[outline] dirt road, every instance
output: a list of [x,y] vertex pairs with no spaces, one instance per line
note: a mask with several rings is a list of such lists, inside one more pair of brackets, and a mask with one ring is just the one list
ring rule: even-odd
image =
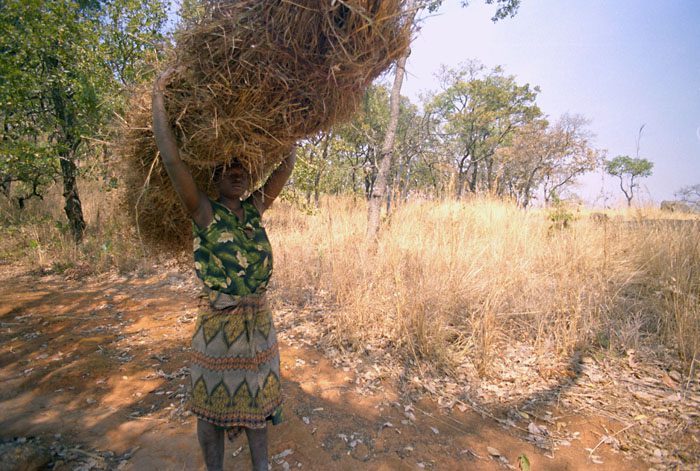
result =
[[[92,275],[76,280],[82,273],[47,274],[2,266],[0,283],[0,440],[6,444],[36,442],[49,451],[48,466],[58,470],[203,470],[194,430],[195,420],[186,410],[188,345],[196,314],[195,287],[188,275],[166,270],[157,275]],[[272,470],[341,470],[485,470],[518,469],[520,454],[526,454],[533,470],[649,470],[649,466],[600,443],[600,437],[621,428],[603,419],[559,412],[553,427],[566,427],[575,439],[546,452],[523,439],[531,418],[508,428],[471,410],[446,410],[427,400],[411,403],[387,381],[371,392],[355,387],[355,370],[337,367],[318,351],[299,342],[280,325],[285,422],[270,429]],[[249,469],[249,457],[244,437],[227,444],[225,469]]]

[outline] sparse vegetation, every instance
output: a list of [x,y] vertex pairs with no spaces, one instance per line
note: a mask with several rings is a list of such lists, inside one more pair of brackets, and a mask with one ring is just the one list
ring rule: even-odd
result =
[[34,199],[27,202],[24,209],[20,209],[8,198],[0,197],[0,259],[3,264],[19,263],[60,273],[77,269],[82,274],[105,271],[115,269],[124,272],[146,267],[143,260],[143,251],[136,236],[136,229],[124,216],[119,206],[118,190],[106,191],[98,181],[88,180],[80,183],[83,190],[83,208],[88,225],[82,243],[76,244],[70,232],[68,223],[62,207],[63,203],[60,189],[57,185],[49,188],[42,200]]
[[[700,236],[695,218],[670,223],[658,218],[659,210],[610,211],[610,221],[602,225],[564,209],[522,211],[512,204],[480,197],[462,201],[413,201],[399,208],[387,220],[376,245],[365,240],[366,208],[364,200],[339,197],[322,198],[316,211],[299,211],[291,202],[280,202],[269,213],[267,223],[275,254],[274,297],[297,306],[318,303],[331,308],[326,325],[328,338],[339,345],[360,349],[369,344],[388,346],[393,355],[447,372],[468,358],[482,374],[489,374],[489,359],[514,336],[535,346],[542,358],[564,358],[576,349],[597,348],[622,352],[641,344],[663,344],[676,349],[689,367],[700,346],[699,284],[695,275],[700,269]],[[2,264],[18,262],[60,273],[145,269],[149,264],[134,229],[116,206],[118,190],[105,192],[98,182],[83,182],[86,218],[89,222],[83,245],[76,245],[66,228],[58,187],[49,192],[43,201],[33,200],[25,210],[19,210],[7,199],[2,199]]]
[[699,285],[692,275],[700,268],[700,236],[692,219],[683,224],[634,222],[629,216],[618,215],[616,224],[596,225],[586,217],[575,219],[567,211],[567,230],[551,231],[551,214],[546,211],[520,211],[512,204],[477,197],[466,201],[414,201],[393,213],[376,246],[363,242],[366,208],[347,199],[326,199],[316,213],[305,217],[288,205],[281,205],[271,213],[268,225],[276,249],[275,293],[279,298],[301,304],[317,301],[334,305],[336,314],[328,317],[328,334],[341,344],[361,349],[368,343],[388,343],[396,353],[447,371],[467,357],[484,373],[488,373],[489,359],[512,337],[534,343],[542,359],[554,354],[559,359],[581,348],[602,348],[623,352],[640,344],[664,344],[676,348],[689,365],[699,349],[700,319],[697,301]]

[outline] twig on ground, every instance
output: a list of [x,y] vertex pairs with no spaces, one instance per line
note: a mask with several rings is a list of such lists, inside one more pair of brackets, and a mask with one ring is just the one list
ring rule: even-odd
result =
[[612,435],[603,435],[603,436],[596,446],[591,450],[587,458],[587,459],[591,459],[591,458],[593,454],[599,447],[602,444],[609,439],[614,437],[623,432],[637,424],[633,423],[632,423]]

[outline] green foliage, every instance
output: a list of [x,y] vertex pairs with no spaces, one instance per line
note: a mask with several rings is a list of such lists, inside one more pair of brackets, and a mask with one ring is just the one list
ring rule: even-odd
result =
[[[498,7],[492,18],[494,22],[510,17],[514,17],[517,13],[520,4],[520,0],[485,0],[485,4],[497,4]],[[443,2],[442,0],[423,0],[418,3],[421,8],[426,8],[429,12],[433,12],[437,11]],[[461,0],[461,7],[467,7],[471,3],[467,0]]]
[[124,87],[150,79],[154,72],[153,63],[162,51],[165,39],[164,34],[169,0],[104,0],[100,22],[102,29],[100,42],[103,47],[105,64],[111,76],[110,82],[117,96],[123,91]]
[[[431,194],[439,197],[454,192],[488,192],[515,199],[521,206],[527,206],[537,190],[542,190],[548,204],[551,194],[559,193],[573,183],[578,176],[600,166],[601,152],[592,148],[587,119],[576,115],[564,115],[553,123],[544,118],[535,101],[539,89],[528,84],[521,85],[499,68],[489,71],[474,61],[456,69],[442,69],[443,92],[425,97],[422,110],[402,96],[394,153],[394,160],[388,179],[392,201],[404,199],[410,194]],[[362,106],[350,122],[333,128],[330,132],[307,139],[301,143],[292,183],[309,205],[322,193],[342,193],[367,196],[372,190],[377,172],[377,163],[389,120],[389,89],[382,85],[369,87]]]
[[190,25],[198,23],[205,15],[205,2],[208,0],[180,0],[180,8],[178,13],[180,18],[178,26],[180,28],[186,28]]
[[[485,0],[485,4],[497,4],[498,7],[491,20],[495,22],[504,19],[508,17],[514,17],[517,13],[518,9],[520,5],[520,0]],[[469,2],[468,0],[462,0],[461,4],[463,7],[468,6]]]
[[73,263],[69,262],[52,262],[52,269],[51,267],[52,272],[59,274],[62,274],[68,270],[74,268],[75,266]]
[[611,160],[606,160],[605,164],[607,173],[614,176],[647,177],[651,175],[651,171],[654,165],[653,163],[645,159],[638,158],[634,158],[624,155],[620,155]]
[[70,226],[67,224],[62,223],[62,222],[57,220],[55,223],[56,228],[62,233],[64,234],[69,230]]
[[551,223],[549,229],[550,232],[554,230],[559,230],[567,228],[574,219],[574,215],[566,206],[556,194],[552,194],[551,200],[552,204],[548,212],[548,218]]
[[143,79],[148,70],[146,58],[155,53],[158,43],[163,41],[162,30],[168,15],[165,0],[6,0],[0,8],[0,75],[3,79],[0,83],[0,119],[2,126],[0,145],[0,174],[9,180],[23,182],[31,188],[33,194],[40,195],[43,187],[57,178],[59,174],[63,176],[67,201],[79,210],[79,202],[74,182],[77,163],[83,158],[95,155],[96,147],[90,144],[109,135],[110,121],[123,102],[120,97],[123,87]]
[[[293,176],[293,185],[306,194],[307,204],[320,193],[348,193],[367,196],[371,190],[376,174],[376,167],[389,120],[389,91],[385,85],[371,85],[367,90],[362,105],[351,121],[334,127],[328,132],[314,136],[300,143],[297,162]],[[415,135],[414,129],[417,107],[413,105],[404,97],[401,101],[398,136],[395,146],[398,155],[404,156],[412,152],[412,145],[407,140]]]
[[605,160],[605,168],[607,173],[618,178],[621,190],[627,199],[628,206],[631,206],[631,202],[638,184],[634,179],[651,176],[654,164],[646,159],[640,158],[633,158],[626,155],[620,155],[610,160]]
[[530,464],[529,460],[525,454],[526,453],[521,453],[519,457],[519,466],[521,471],[530,471]]
[[460,195],[468,184],[468,191],[475,192],[479,186],[487,191],[493,191],[496,185],[495,160],[496,150],[510,140],[517,128],[537,120],[542,114],[535,102],[540,88],[517,84],[514,77],[504,75],[500,66],[487,73],[480,63],[473,61],[461,64],[459,69],[443,68],[440,73],[443,91],[434,97],[428,106],[430,111],[440,116],[443,122],[442,131],[446,140],[450,141],[455,153],[454,157],[458,178],[457,194]]

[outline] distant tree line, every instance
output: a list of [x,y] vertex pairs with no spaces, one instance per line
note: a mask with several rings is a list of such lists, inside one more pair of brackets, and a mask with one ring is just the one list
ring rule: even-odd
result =
[[[537,198],[547,203],[567,191],[580,175],[605,165],[607,172],[620,178],[620,186],[630,204],[639,180],[651,173],[651,164],[643,159],[620,156],[606,162],[603,151],[594,148],[588,122],[583,116],[566,114],[555,118],[545,116],[536,103],[539,88],[520,83],[501,68],[488,69],[477,61],[466,62],[455,68],[443,67],[438,73],[440,88],[414,103],[399,93],[401,83],[397,72],[393,88],[379,83],[368,88],[361,106],[352,120],[301,142],[298,161],[289,190],[298,199],[312,205],[323,194],[346,194],[369,199],[377,229],[377,204],[393,205],[415,195],[440,198],[484,194],[511,199],[526,208]],[[105,168],[111,154],[115,116],[125,113],[125,92],[136,84],[151,80],[166,44],[167,0],[6,0],[0,7],[0,152],[0,191],[9,196],[9,185],[16,183],[12,194],[21,208],[27,198],[42,197],[45,187],[57,181],[63,186],[64,208],[74,240],[79,243],[85,228],[77,180],[89,168]],[[493,21],[515,15],[520,0],[484,0],[497,6]],[[182,0],[181,26],[201,14],[202,0]],[[413,13],[436,10],[442,1],[412,0]],[[697,190],[690,186],[684,194],[690,199]],[[397,64],[396,71],[403,73],[405,58]]]
[[[403,200],[413,193],[434,197],[460,197],[470,194],[487,194],[511,198],[525,208],[539,195],[545,201],[567,189],[582,174],[602,165],[603,153],[593,147],[587,119],[577,115],[564,115],[554,120],[545,117],[535,102],[540,88],[517,84],[515,77],[506,75],[500,66],[490,71],[474,60],[454,69],[444,68],[438,73],[441,90],[427,95],[420,106],[401,96],[393,162],[390,168],[387,202]],[[368,88],[362,107],[351,122],[335,127],[328,132],[304,141],[294,176],[294,188],[310,203],[322,193],[352,194],[369,198],[377,175],[379,158],[389,119],[389,89],[382,84]]]

